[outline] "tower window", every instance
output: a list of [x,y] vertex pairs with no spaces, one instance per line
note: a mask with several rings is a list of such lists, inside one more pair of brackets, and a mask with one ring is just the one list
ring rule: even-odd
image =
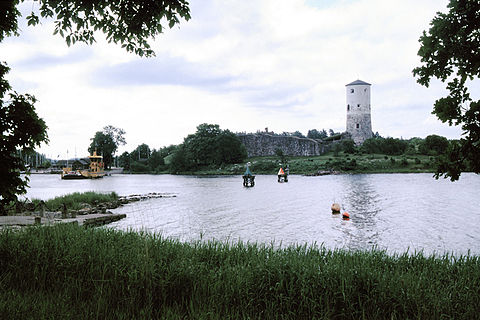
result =
[[347,111],[350,111],[350,105],[347,105]]
[[360,126],[360,124],[358,122],[356,125],[357,130]]
[[354,89],[352,89],[351,88],[350,93],[354,93]]

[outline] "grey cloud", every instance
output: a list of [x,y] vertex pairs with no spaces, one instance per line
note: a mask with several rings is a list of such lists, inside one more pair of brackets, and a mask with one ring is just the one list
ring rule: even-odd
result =
[[[232,93],[236,94],[249,105],[256,108],[276,108],[287,109],[300,103],[294,96],[308,89],[289,84],[255,85],[243,85],[252,82],[244,76],[229,75],[228,70],[214,71],[201,64],[189,62],[182,58],[163,55],[152,59],[140,59],[130,62],[117,65],[108,66],[95,70],[91,76],[92,85],[104,87],[131,86],[160,85],[173,85],[193,87],[197,87],[210,92],[219,94]],[[214,70],[221,70],[220,66],[215,66]]]
[[95,71],[92,75],[92,80],[93,84],[105,87],[126,86],[161,85],[178,85],[207,87],[214,86],[223,86],[229,83],[231,78],[222,75],[218,76],[196,64],[191,63],[181,58],[164,56],[160,56],[152,59],[139,59],[131,62],[110,66],[106,66]]
[[93,54],[87,50],[79,49],[77,50],[70,50],[68,54],[63,56],[57,56],[49,54],[38,54],[34,55],[27,59],[21,60],[15,63],[15,68],[26,69],[39,69],[66,64],[81,62],[89,59]]

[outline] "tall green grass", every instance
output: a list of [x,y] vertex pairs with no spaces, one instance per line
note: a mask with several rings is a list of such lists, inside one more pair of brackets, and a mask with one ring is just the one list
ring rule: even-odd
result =
[[71,225],[60,225],[52,227],[33,227],[15,231],[6,229],[0,232],[0,319],[46,318],[62,319],[279,319],[478,319],[480,312],[480,264],[478,256],[424,256],[420,254],[389,255],[382,251],[352,252],[314,247],[300,246],[281,249],[257,244],[206,242],[183,243],[151,234],[115,231],[110,229],[86,229]]
[[[62,208],[64,204],[69,209],[77,210],[82,208],[84,204],[94,205],[102,203],[114,201],[118,199],[118,194],[114,192],[108,193],[101,193],[89,191],[81,193],[77,192],[70,194],[53,198],[44,202],[48,210],[58,210]],[[32,199],[32,201],[37,207],[40,201],[39,199],[38,199]]]

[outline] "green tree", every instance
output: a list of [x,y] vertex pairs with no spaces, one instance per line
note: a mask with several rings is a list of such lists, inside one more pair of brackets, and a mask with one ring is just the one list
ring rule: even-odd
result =
[[314,139],[324,139],[328,137],[328,135],[325,129],[323,129],[320,131],[319,131],[316,129],[310,129],[307,134],[307,138]]
[[151,169],[151,171],[153,171],[157,172],[165,170],[165,165],[164,156],[162,152],[162,150],[157,150],[153,149],[148,160],[148,164]]
[[[134,52],[138,55],[153,56],[154,54],[147,40],[163,32],[164,27],[161,23],[165,23],[171,28],[179,23],[180,19],[190,20],[190,12],[187,0],[171,0],[167,2],[151,0],[141,0],[109,1],[105,0],[91,1],[72,1],[64,0],[52,1],[41,0],[33,2],[31,15],[27,16],[28,25],[37,25],[41,20],[32,10],[37,9],[41,17],[47,19],[53,19],[55,25],[54,34],[58,34],[63,37],[69,46],[78,41],[90,44],[95,43],[94,31],[100,30],[105,34],[108,41],[119,44],[129,52]],[[19,172],[26,168],[18,151],[32,149],[42,142],[48,142],[45,122],[36,114],[34,106],[36,99],[31,94],[20,95],[13,91],[5,77],[9,69],[6,63],[0,61],[0,129],[2,133],[0,145],[0,213],[4,213],[6,204],[16,199],[18,194],[25,193],[29,177],[22,179]],[[18,20],[21,15],[17,7],[23,0],[0,1],[0,43],[7,36],[18,35]],[[8,96],[10,100],[3,100]]]
[[475,173],[480,174],[480,100],[475,101],[471,99],[468,87],[473,86],[480,76],[480,2],[476,0],[450,0],[447,13],[438,12],[431,22],[428,32],[424,31],[419,40],[421,44],[418,54],[421,58],[421,66],[414,69],[413,74],[421,85],[428,87],[432,78],[436,78],[447,84],[446,88],[449,92],[448,96],[440,98],[435,102],[433,112],[441,121],[450,125],[461,125],[463,138],[457,143],[451,144],[447,150],[447,154],[439,158],[439,163],[436,174],[436,179],[441,176],[448,177],[453,181],[458,179],[468,164]]
[[425,138],[425,140],[420,144],[419,149],[419,150],[422,154],[433,155],[440,155],[445,153],[446,152],[449,145],[449,141],[444,137],[436,135],[430,135]]
[[381,153],[380,148],[380,139],[384,139],[382,138],[368,138],[370,139],[366,139],[360,147],[363,152],[370,154]]
[[104,163],[106,168],[111,168],[113,163],[114,155],[120,145],[125,144],[125,140],[123,136],[126,132],[122,129],[116,128],[110,125],[103,128],[103,131],[99,131],[95,133],[95,136],[90,140],[92,141],[87,151],[91,154],[96,151],[98,155],[102,155]]
[[305,137],[301,132],[297,130],[297,131],[294,132],[290,135],[301,138],[305,138]]
[[188,135],[184,140],[184,145],[188,154],[189,158],[193,160],[197,165],[206,165],[211,164],[215,162],[216,154],[216,146],[217,138],[221,132],[219,125],[208,124],[204,123],[197,126],[197,130],[195,134]]
[[188,155],[188,153],[184,144],[180,144],[173,153],[169,167],[170,172],[172,173],[176,173],[185,172],[193,170],[196,166],[196,165],[193,161]]
[[126,151],[119,156],[119,163],[120,167],[121,167],[125,170],[130,170],[131,166],[131,161],[130,154]]
[[401,139],[391,138],[392,137],[384,138],[381,137],[377,138],[372,138],[365,140],[360,149],[365,152],[370,154],[375,153],[391,155],[399,155],[404,154],[406,150],[408,145],[407,141]]
[[22,158],[21,153],[33,152],[34,148],[43,142],[47,142],[46,124],[35,112],[34,104],[36,101],[35,97],[27,94],[21,95],[11,89],[9,82],[3,78],[10,68],[0,62],[0,130],[2,134],[0,141],[0,215],[6,214],[6,206],[12,201],[17,200],[17,195],[26,193],[26,188],[28,184],[28,176],[22,179],[21,172],[26,170],[25,163]]
[[195,134],[191,134],[186,137],[181,145],[177,149],[174,154],[170,168],[171,172],[182,172],[194,170],[200,166],[217,165],[242,162],[247,156],[246,150],[236,135],[228,130],[221,130],[219,125],[207,124],[205,123],[198,126]]
[[342,148],[345,153],[354,153],[355,151],[356,150],[354,141],[351,139],[346,139],[342,141]]
[[126,133],[123,129],[114,127],[112,125],[108,125],[103,128],[103,132],[107,135],[111,136],[114,142],[117,146],[124,145],[126,144],[126,140],[125,140],[124,136]]
[[151,151],[148,145],[144,143],[140,145],[130,154],[131,159],[134,160],[138,161],[142,160],[146,160],[150,157]]
[[399,155],[404,154],[408,144],[408,142],[404,140],[395,138],[387,137],[389,138],[383,139],[383,138],[378,141],[381,141],[380,148],[381,152],[388,155]]
[[424,141],[425,140],[417,137],[415,137],[410,139],[409,138],[407,148],[405,152],[406,154],[413,155],[420,153],[420,147],[423,143]]
[[224,130],[217,136],[216,143],[216,151],[215,164],[230,164],[242,162],[247,156],[246,148],[240,141],[238,137],[232,132],[228,130]]
[[92,141],[87,151],[92,155],[94,151],[99,155],[103,155],[103,161],[106,168],[110,168],[112,164],[113,160],[113,155],[116,151],[117,147],[112,137],[100,131],[97,131],[94,137],[90,139]]
[[[78,42],[90,44],[96,41],[94,31],[101,30],[105,35],[108,42],[119,44],[129,52],[133,52],[140,56],[153,56],[154,52],[147,40],[163,32],[165,23],[171,28],[180,22],[182,18],[188,21],[191,18],[187,0],[169,0],[168,2],[152,0],[135,0],[113,1],[104,0],[90,1],[74,1],[62,0],[54,1],[41,0],[33,2],[31,14],[26,17],[29,25],[37,25],[40,21],[40,17],[33,11],[37,8],[41,17],[47,19],[54,19],[55,28],[53,33],[61,35],[69,46]],[[9,19],[6,24],[10,27],[10,34],[17,34],[17,20],[21,13],[14,7],[24,0],[14,0],[12,1],[2,1],[2,8],[4,2],[13,3],[8,6],[7,16]],[[38,2],[38,7],[34,5]]]

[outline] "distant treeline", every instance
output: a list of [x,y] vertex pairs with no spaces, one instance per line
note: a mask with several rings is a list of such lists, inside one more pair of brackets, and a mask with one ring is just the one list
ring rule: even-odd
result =
[[[134,173],[182,173],[198,171],[200,169],[217,168],[227,165],[241,163],[248,157],[245,148],[241,143],[236,134],[228,130],[222,130],[218,125],[205,123],[198,126],[196,133],[188,135],[180,145],[173,145],[159,149],[152,149],[146,144],[141,144],[131,152],[124,152],[119,158],[119,165],[129,172]],[[337,156],[340,152],[352,154],[383,154],[392,156],[407,155],[420,155],[437,156],[445,154],[446,150],[457,141],[450,141],[444,137],[436,135],[429,135],[424,139],[420,138],[402,139],[387,137],[382,137],[376,132],[373,138],[367,140],[360,146],[356,146],[352,139],[344,139],[333,146],[332,153]],[[326,139],[339,134],[330,129],[328,133],[325,129],[319,130],[313,129],[308,131],[307,137],[314,139]],[[279,135],[305,137],[297,131],[292,133],[285,132]],[[272,131],[267,133],[274,134]]]
[[360,146],[356,146],[351,139],[343,140],[341,144],[335,146],[332,151],[336,152],[343,151],[347,153],[353,153],[357,152],[371,154],[402,155],[414,155],[418,154],[434,156],[444,154],[451,143],[455,143],[455,141],[450,141],[444,137],[436,135],[429,135],[424,139],[416,137],[407,140],[389,137],[385,139],[377,134],[372,138],[368,139]]
[[182,144],[176,146],[174,145],[156,150],[151,150],[148,145],[144,144],[140,145],[131,153],[125,152],[119,157],[119,165],[129,172],[136,173],[160,173],[164,172],[177,173],[194,171],[201,167],[215,166],[217,167],[226,164],[240,163],[247,158],[246,148],[241,143],[237,135],[228,130],[220,130],[219,125],[205,124],[198,125],[196,133],[187,136]]

